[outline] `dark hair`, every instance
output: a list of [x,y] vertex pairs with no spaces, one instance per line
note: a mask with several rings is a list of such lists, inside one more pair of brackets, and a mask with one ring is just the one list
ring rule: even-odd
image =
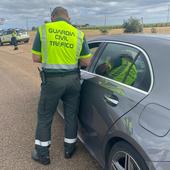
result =
[[51,16],[55,17],[53,16],[57,17],[61,17],[60,16],[62,17],[64,14],[64,16],[68,16],[68,12],[65,8],[61,7],[57,7],[52,11]]

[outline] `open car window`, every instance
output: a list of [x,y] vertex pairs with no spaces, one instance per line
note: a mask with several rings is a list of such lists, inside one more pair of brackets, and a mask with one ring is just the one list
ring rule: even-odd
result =
[[101,42],[91,42],[89,43],[88,43],[91,53],[94,55],[98,49],[101,44]]
[[81,69],[91,72],[91,70],[94,66],[94,60],[96,60],[96,58],[98,51],[99,51],[102,44],[102,42],[88,42],[88,44],[90,51],[92,55],[91,62],[90,66],[86,67],[81,67]]

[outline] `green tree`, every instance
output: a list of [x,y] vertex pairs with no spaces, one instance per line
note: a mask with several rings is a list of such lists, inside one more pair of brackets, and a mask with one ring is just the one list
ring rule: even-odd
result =
[[131,17],[126,21],[125,20],[123,24],[124,32],[129,33],[137,33],[142,32],[142,24],[141,24],[139,19]]

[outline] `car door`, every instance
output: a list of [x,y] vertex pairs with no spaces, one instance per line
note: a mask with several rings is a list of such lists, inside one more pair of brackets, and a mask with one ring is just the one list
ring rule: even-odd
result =
[[[95,53],[95,57],[92,59],[92,63],[89,69],[81,71],[83,81],[82,85],[80,109],[79,118],[81,129],[81,137],[87,145],[97,158],[102,160],[101,154],[101,150],[102,144],[104,137],[109,129],[116,121],[139,103],[143,99],[144,99],[150,89],[151,80],[151,76],[149,74],[147,86],[143,87],[140,83],[135,82],[141,80],[138,77],[141,73],[140,67],[137,65],[142,65],[141,60],[147,60],[145,52],[141,49],[133,45],[119,42],[109,42],[98,49],[98,53]],[[122,80],[114,80],[114,77],[109,77],[106,75],[102,75],[106,68],[104,64],[108,63],[110,66],[114,62],[119,63],[118,59],[121,55],[128,56],[133,60],[132,64],[127,71]],[[136,71],[137,69],[135,80],[132,84],[127,84],[126,79],[130,73],[133,65],[135,65]],[[147,65],[146,65],[147,69],[151,68]],[[144,67],[143,70],[147,70]]]
[[11,42],[12,32],[13,31],[7,30],[9,31],[5,31],[2,37],[2,42],[6,43],[7,42]]
[[4,31],[2,37],[1,35],[1,40],[3,43],[6,42],[8,41],[6,41],[7,31]]

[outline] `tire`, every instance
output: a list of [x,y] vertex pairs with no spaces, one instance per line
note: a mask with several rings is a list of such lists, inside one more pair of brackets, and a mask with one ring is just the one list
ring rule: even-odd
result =
[[28,43],[29,41],[30,40],[26,40],[25,42],[24,40],[24,43]]
[[13,45],[12,40],[10,41],[10,45]]
[[[149,170],[144,160],[136,150],[129,144],[123,141],[116,143],[112,148],[110,152],[109,159],[107,165],[107,170],[127,170],[127,165],[129,165],[129,170]],[[127,159],[128,158],[130,159]]]

